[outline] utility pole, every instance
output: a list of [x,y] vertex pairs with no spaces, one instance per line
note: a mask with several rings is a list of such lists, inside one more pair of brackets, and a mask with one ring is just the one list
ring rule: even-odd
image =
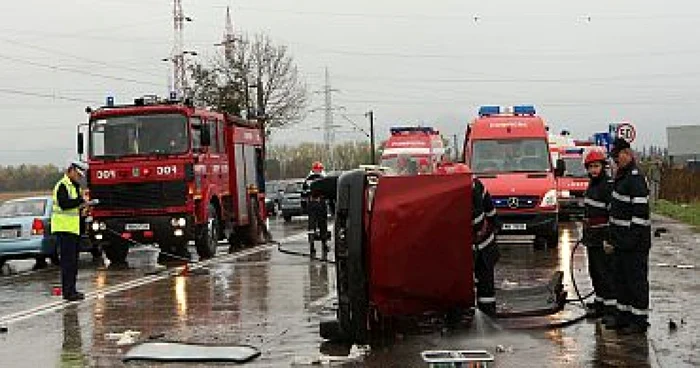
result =
[[374,113],[371,109],[370,111],[365,114],[365,115],[369,117],[370,131],[370,144],[371,164],[376,164],[376,159],[375,154],[376,156],[375,141],[374,120]]

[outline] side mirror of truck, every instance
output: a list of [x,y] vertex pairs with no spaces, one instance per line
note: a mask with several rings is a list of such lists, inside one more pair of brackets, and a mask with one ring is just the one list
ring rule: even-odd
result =
[[555,172],[554,172],[556,177],[563,177],[566,170],[566,165],[564,160],[562,159],[557,159],[556,163]]
[[77,151],[78,155],[83,155],[84,153],[84,133],[80,132],[79,132],[77,136]]
[[201,136],[200,137],[200,143],[202,147],[207,147],[211,146],[211,137],[209,127],[208,125],[202,125],[200,132]]

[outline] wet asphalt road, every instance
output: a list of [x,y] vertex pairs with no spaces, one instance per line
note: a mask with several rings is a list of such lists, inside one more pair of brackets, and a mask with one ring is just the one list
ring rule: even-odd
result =
[[[279,253],[276,248],[258,247],[245,256],[228,256],[222,244],[219,261],[211,263],[206,272],[194,272],[185,277],[148,276],[143,270],[98,270],[87,257],[81,264],[78,287],[90,297],[80,304],[65,305],[51,294],[51,288],[59,280],[56,268],[34,273],[0,277],[0,325],[6,325],[10,331],[0,336],[0,366],[16,367],[89,366],[147,366],[142,363],[122,363],[121,358],[127,349],[106,338],[105,334],[130,330],[141,331],[141,341],[153,336],[159,340],[227,344],[248,344],[261,348],[262,356],[246,366],[259,367],[287,366],[318,361],[322,351],[343,350],[348,347],[323,345],[318,333],[318,314],[335,290],[335,273],[332,265]],[[538,327],[549,322],[570,318],[580,313],[580,307],[571,304],[558,316],[502,321],[493,321],[478,314],[470,328],[400,337],[391,347],[375,349],[363,360],[343,364],[347,366],[391,367],[425,366],[418,357],[421,351],[431,349],[485,349],[496,355],[496,367],[601,367],[614,366],[679,367],[700,365],[700,319],[694,311],[700,309],[698,269],[681,269],[664,265],[693,264],[700,267],[700,256],[694,253],[700,246],[700,237],[678,223],[656,219],[654,226],[666,226],[670,232],[655,240],[651,257],[652,327],[647,337],[620,337],[593,321],[587,321],[561,329],[546,330]],[[559,250],[534,250],[526,244],[503,244],[501,260],[497,272],[497,285],[504,288],[538,284],[548,281],[555,270],[564,270],[569,296],[573,295],[569,275],[571,249],[579,235],[578,225],[569,222],[562,231]],[[277,240],[304,233],[304,218],[289,224],[273,221],[270,228]],[[583,294],[590,290],[586,269],[585,250],[578,249],[574,258],[574,272]],[[292,239],[285,247],[295,250],[308,251],[303,235]],[[667,328],[669,317],[678,322],[679,328],[674,333]],[[51,310],[45,313],[31,313],[39,305]],[[25,262],[14,265],[21,272],[32,264]],[[89,294],[100,289],[104,294]]]

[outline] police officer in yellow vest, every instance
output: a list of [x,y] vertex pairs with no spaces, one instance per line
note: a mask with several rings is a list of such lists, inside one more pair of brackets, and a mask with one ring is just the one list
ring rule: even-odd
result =
[[86,204],[83,198],[79,183],[84,176],[88,165],[79,161],[73,161],[68,166],[64,175],[55,186],[53,192],[53,207],[51,219],[51,231],[56,237],[60,255],[61,276],[63,299],[70,301],[84,300],[84,295],[76,290],[76,282],[78,266],[78,260],[81,226],[81,217],[80,211]]

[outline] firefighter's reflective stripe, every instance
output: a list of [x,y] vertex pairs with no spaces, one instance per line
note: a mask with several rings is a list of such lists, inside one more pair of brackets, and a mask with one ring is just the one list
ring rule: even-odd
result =
[[496,216],[496,210],[494,207],[493,209],[486,213],[487,218],[488,217],[492,217]]
[[51,228],[52,232],[65,232],[80,235],[80,209],[77,208],[65,210],[60,207],[58,201],[58,191],[61,185],[65,187],[68,193],[69,199],[74,199],[78,198],[79,194],[76,188],[68,176],[64,175],[62,179],[55,185],[53,192],[53,200],[51,220]]
[[494,297],[479,297],[478,299],[477,297],[477,302],[480,303],[494,303],[496,302],[496,298]]
[[585,198],[584,202],[586,205],[590,205],[590,206],[602,209],[607,209],[608,205],[608,204],[589,198]]
[[478,217],[474,218],[473,223],[473,225],[476,225],[482,222],[485,216],[485,213],[482,212]]
[[491,233],[486,239],[479,243],[474,245],[475,250],[481,251],[482,250],[488,246],[495,240],[495,236],[494,233]]
[[632,199],[632,203],[637,204],[645,204],[649,203],[649,198],[648,196],[646,197],[635,197]]
[[631,203],[632,203],[632,197],[625,195],[623,195],[615,191],[613,191],[612,196],[613,198],[622,202]]
[[610,223],[614,225],[626,227],[630,227],[631,225],[631,221],[629,220],[624,220],[611,217],[610,219]]
[[603,301],[603,305],[608,306],[616,306],[617,304],[617,300],[615,299],[604,299]]
[[599,224],[591,225],[587,226],[592,229],[600,228],[604,228],[609,227],[609,224],[603,223],[605,224]]
[[632,224],[643,226],[651,226],[651,221],[647,219],[644,219],[636,217],[632,217],[630,221],[631,225]]

